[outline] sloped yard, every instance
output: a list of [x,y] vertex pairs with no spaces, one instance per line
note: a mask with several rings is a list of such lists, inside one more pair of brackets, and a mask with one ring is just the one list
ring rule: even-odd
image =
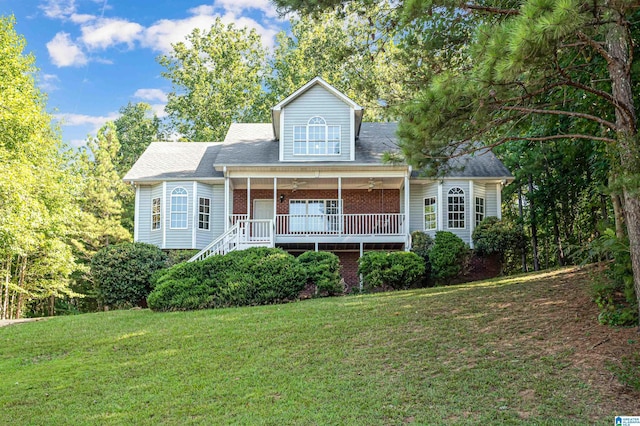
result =
[[640,337],[635,329],[613,329],[597,324],[595,308],[588,301],[588,286],[592,271],[566,269],[559,271],[443,288],[307,301],[287,305],[165,314],[139,310],[54,318],[49,320],[0,328],[0,407],[3,424],[410,424],[612,424],[615,415],[638,415],[640,395],[620,385],[604,364],[640,350]]

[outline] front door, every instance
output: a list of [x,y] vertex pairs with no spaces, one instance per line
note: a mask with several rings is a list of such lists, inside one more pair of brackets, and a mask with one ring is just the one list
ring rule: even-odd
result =
[[[253,219],[257,220],[262,219],[267,219],[271,220],[274,219],[274,201],[271,199],[254,199]],[[268,239],[270,235],[270,223],[266,222],[258,222],[253,224],[252,227],[251,239],[260,240]]]

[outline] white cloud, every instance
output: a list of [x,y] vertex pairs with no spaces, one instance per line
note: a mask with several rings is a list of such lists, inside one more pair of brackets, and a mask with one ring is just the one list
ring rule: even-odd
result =
[[96,16],[87,14],[80,14],[74,13],[70,15],[69,19],[74,23],[79,24],[83,24],[92,21],[96,19]]
[[39,6],[39,7],[44,13],[47,17],[54,19],[65,19],[69,16],[75,12],[76,8],[75,4],[75,0],[48,0]]
[[277,18],[278,16],[277,12],[271,1],[267,0],[215,0],[214,5],[215,6],[235,15],[236,16],[240,16],[245,11],[253,9],[262,11],[267,18]]
[[107,121],[113,121],[119,117],[119,113],[112,112],[105,116],[93,116],[84,114],[66,113],[55,114],[54,117],[59,121],[61,126],[66,127],[87,126],[87,125],[92,127],[92,133],[96,133]]
[[152,101],[156,100],[162,102],[167,102],[167,94],[160,89],[137,89],[133,96],[143,100]]
[[100,19],[94,23],[87,25],[83,25],[81,28],[82,35],[80,39],[90,50],[99,49],[105,49],[115,45],[124,43],[131,49],[144,28],[140,24],[121,19],[108,19]]
[[42,74],[38,77],[40,77],[39,87],[46,92],[51,92],[59,89],[57,84],[60,80],[57,75],[53,74]]
[[168,116],[168,114],[165,109],[166,105],[166,103],[161,103],[163,104],[152,104],[150,105],[152,110],[158,118],[163,118]]
[[46,44],[49,54],[54,65],[58,67],[73,66],[81,66],[87,64],[87,58],[78,45],[72,41],[69,34],[64,32],[59,32],[53,39]]

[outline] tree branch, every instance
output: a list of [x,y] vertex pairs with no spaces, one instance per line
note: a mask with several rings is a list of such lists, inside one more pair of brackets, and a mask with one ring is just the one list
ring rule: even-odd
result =
[[518,140],[535,141],[544,141],[560,139],[582,139],[595,140],[613,143],[617,142],[615,139],[590,135],[580,134],[560,134],[558,135],[554,135],[535,137],[507,137],[499,139],[503,142]]
[[531,108],[511,106],[500,106],[497,108],[509,111],[515,111],[527,113],[543,114],[558,115],[576,117],[585,119],[596,122],[602,125],[611,129],[616,130],[617,128],[616,124],[593,115],[582,113],[568,111],[554,110],[550,110]]
[[504,15],[519,15],[520,11],[517,9],[505,9],[494,7],[485,6],[481,6],[476,4],[466,3],[462,7],[466,9],[482,12]]

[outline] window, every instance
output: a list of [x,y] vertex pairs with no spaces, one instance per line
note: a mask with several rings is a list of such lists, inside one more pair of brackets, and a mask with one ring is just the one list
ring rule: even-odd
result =
[[455,187],[448,191],[448,228],[453,229],[458,229],[465,228],[465,205],[464,192],[460,187]]
[[339,217],[340,209],[338,200],[290,200],[289,213],[289,232],[311,233],[328,232],[339,232],[340,228],[340,222]]
[[199,198],[199,213],[198,228],[202,230],[210,230],[210,198]]
[[476,226],[481,222],[483,221],[485,212],[485,202],[484,198],[476,197],[475,200],[475,224]]
[[322,117],[316,116],[310,119],[306,126],[300,125],[294,126],[294,138],[293,149],[294,155],[339,155],[341,152],[341,127],[337,125],[327,125],[325,120]]
[[153,198],[152,203],[152,230],[157,230],[161,228],[161,199],[159,198]]
[[437,201],[436,197],[424,198],[424,230],[435,230],[437,227]]
[[171,194],[171,229],[187,229],[187,210],[188,206],[187,201],[187,192],[184,188],[178,187],[173,190]]

